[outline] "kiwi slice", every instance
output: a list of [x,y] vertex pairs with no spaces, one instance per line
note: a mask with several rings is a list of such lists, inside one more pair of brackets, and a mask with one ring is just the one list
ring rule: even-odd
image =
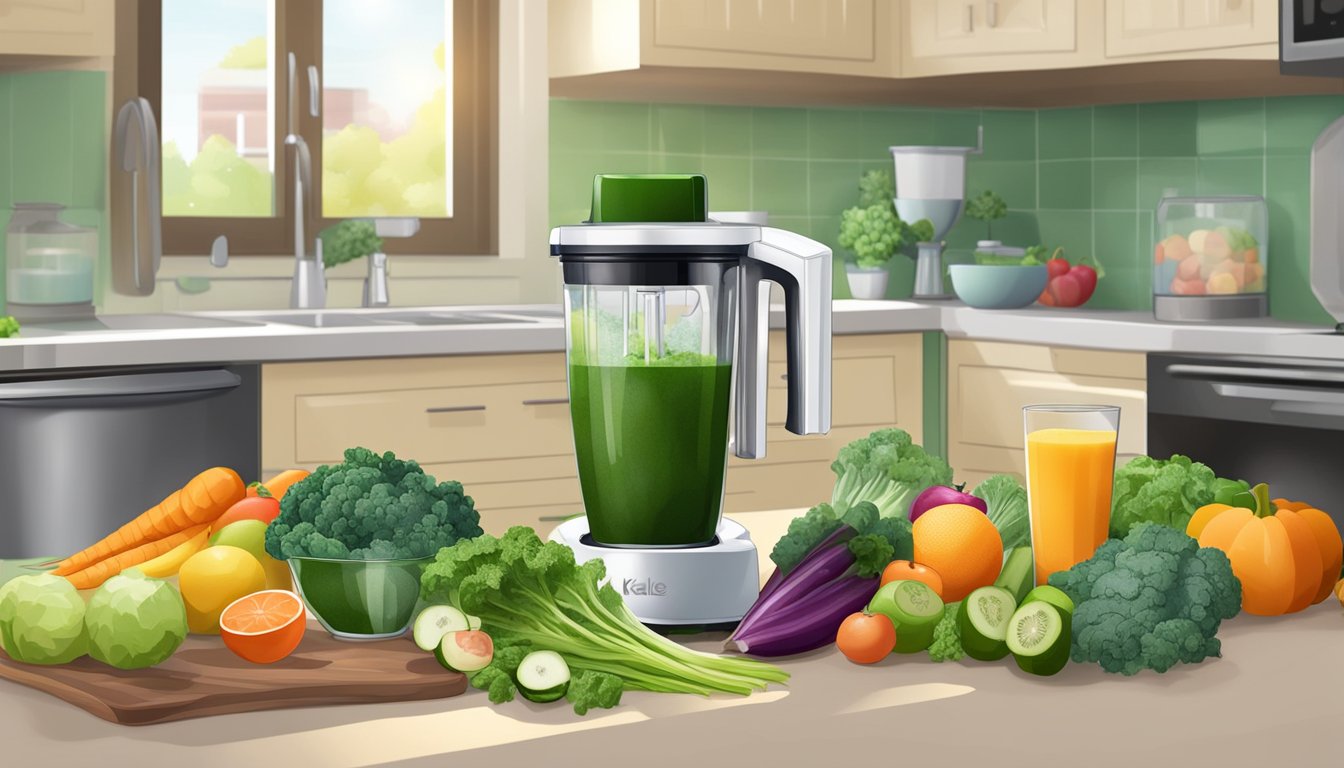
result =
[[1071,637],[1071,616],[1045,600],[1040,599],[1026,602],[1014,612],[1008,624],[1006,636],[1006,644],[1022,670],[1035,675],[1048,676],[1060,672],[1068,662]]
[[943,616],[944,604],[932,588],[920,581],[908,580],[896,580],[880,588],[868,605],[867,612],[885,614],[893,623],[897,632],[897,642],[894,650],[899,653],[915,653],[927,649],[932,643],[934,630]]
[[1017,607],[1013,595],[1002,587],[988,586],[973,590],[962,603],[959,611],[958,618],[962,646],[968,656],[978,660],[991,661],[1001,659],[1009,653],[1006,641],[1007,627]]

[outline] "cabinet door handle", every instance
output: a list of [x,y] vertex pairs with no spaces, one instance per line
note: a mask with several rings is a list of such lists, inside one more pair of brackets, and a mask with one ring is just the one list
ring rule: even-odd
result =
[[570,401],[568,397],[562,398],[554,398],[532,399],[523,400],[521,405],[528,406],[555,405],[564,404],[568,404]]
[[966,7],[966,19],[965,30],[968,34],[974,31],[974,5],[969,3]]
[[997,27],[997,4],[996,0],[987,0],[986,7],[987,25],[991,28]]
[[465,405],[463,406],[453,406],[431,407],[425,409],[427,414],[464,412],[485,411],[486,405]]

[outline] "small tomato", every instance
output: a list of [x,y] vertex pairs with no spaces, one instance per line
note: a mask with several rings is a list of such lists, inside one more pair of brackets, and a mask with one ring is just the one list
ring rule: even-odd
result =
[[839,650],[852,662],[863,664],[871,664],[882,660],[894,650],[896,642],[896,630],[891,620],[886,615],[857,612],[847,617],[842,623],[837,633],[836,644]]

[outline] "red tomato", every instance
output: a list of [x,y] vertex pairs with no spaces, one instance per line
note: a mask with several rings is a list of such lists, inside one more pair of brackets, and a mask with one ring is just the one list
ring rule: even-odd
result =
[[1069,274],[1078,280],[1083,292],[1081,301],[1078,303],[1085,303],[1092,295],[1097,285],[1098,278],[1095,269],[1089,265],[1077,264],[1071,269]]
[[1065,307],[1075,307],[1081,304],[1083,300],[1083,286],[1073,274],[1065,274],[1051,280],[1047,287],[1053,294],[1058,306]]
[[937,571],[926,565],[905,560],[894,560],[881,573],[880,586],[884,586],[892,581],[903,580],[910,580],[919,581],[927,585],[941,598],[943,594],[943,581]]
[[1050,258],[1046,263],[1048,274],[1051,280],[1066,274],[1070,271],[1070,263],[1062,257]]
[[212,533],[217,532],[229,524],[240,520],[255,519],[267,523],[278,517],[280,510],[280,504],[279,499],[268,497],[253,496],[244,498],[233,505],[218,518],[211,526]]
[[842,623],[837,633],[836,644],[839,650],[852,662],[863,664],[871,664],[882,660],[894,650],[896,642],[896,631],[891,619],[884,615],[856,612],[847,617]]

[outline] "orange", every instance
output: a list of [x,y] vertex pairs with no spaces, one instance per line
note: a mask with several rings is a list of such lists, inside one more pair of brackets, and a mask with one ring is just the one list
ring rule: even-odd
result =
[[284,590],[265,590],[242,597],[228,605],[220,615],[220,633],[226,647],[245,660],[260,664],[272,663],[288,656],[298,647],[306,629],[304,604],[295,593]]
[[992,584],[1001,570],[1003,555],[1002,541],[997,529],[984,512],[964,504],[945,504],[927,511],[916,520],[912,528],[914,544],[914,561],[932,569],[941,577],[943,585],[941,596],[946,604],[962,600],[974,589]]

